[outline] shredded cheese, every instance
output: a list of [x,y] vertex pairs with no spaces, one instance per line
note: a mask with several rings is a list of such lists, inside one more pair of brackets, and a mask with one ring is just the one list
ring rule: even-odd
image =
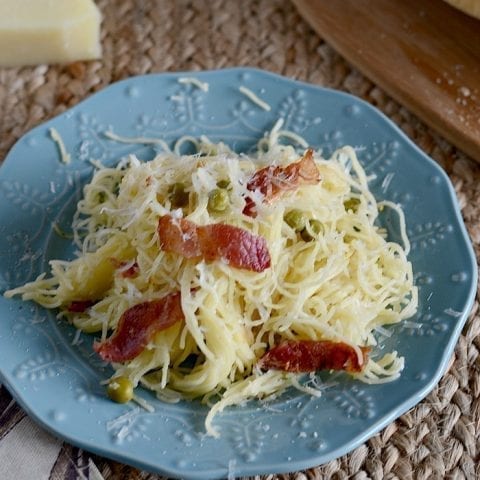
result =
[[201,90],[205,92],[208,92],[209,88],[209,84],[207,82],[203,82],[198,79],[194,77],[179,77],[177,81],[182,84],[190,84],[195,86]]
[[72,340],[71,345],[77,345],[82,342],[80,338],[82,331],[83,330],[77,329],[75,333],[74,337]]
[[448,308],[443,311],[448,315],[452,316],[456,318],[460,317],[462,314],[462,312],[458,311],[455,310],[451,308]]
[[150,413],[154,413],[155,412],[155,408],[147,401],[141,397],[137,395],[134,395],[132,399],[136,403],[144,409]]
[[68,153],[62,138],[58,131],[54,128],[50,128],[49,131],[51,139],[56,143],[60,153],[61,162],[65,164],[69,164],[71,161],[71,155]]
[[261,108],[266,111],[270,111],[271,110],[271,106],[266,102],[258,97],[253,91],[244,86],[240,86],[239,91],[252,101],[255,104]]

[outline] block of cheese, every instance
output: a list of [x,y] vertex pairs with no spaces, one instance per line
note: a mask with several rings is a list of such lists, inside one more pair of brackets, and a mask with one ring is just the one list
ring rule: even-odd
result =
[[101,54],[100,35],[101,15],[93,0],[0,0],[0,66],[17,66],[34,65],[44,63],[61,63],[98,58]]
[[453,6],[461,10],[465,13],[472,16],[480,19],[480,0],[445,0]]

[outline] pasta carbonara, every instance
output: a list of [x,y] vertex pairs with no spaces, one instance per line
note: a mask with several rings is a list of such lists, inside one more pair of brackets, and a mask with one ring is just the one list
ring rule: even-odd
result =
[[[221,143],[215,145],[203,137],[195,142],[199,153],[190,156],[166,152],[145,163],[132,156],[110,169],[98,166],[90,183],[86,185],[74,219],[74,236],[79,248],[78,258],[71,261],[51,260],[49,275],[41,274],[35,281],[6,292],[7,298],[16,295],[56,310],[81,331],[97,335],[96,352],[113,363],[114,373],[108,389],[111,397],[119,401],[129,400],[137,384],[153,390],[159,398],[168,402],[198,398],[212,406],[205,422],[208,434],[219,435],[212,422],[216,413],[252,398],[270,398],[292,386],[318,396],[319,392],[303,382],[305,355],[331,355],[341,344],[347,357],[340,367],[329,357],[314,366],[345,369],[361,381],[372,383],[395,380],[403,369],[403,358],[394,351],[375,356],[375,329],[412,316],[417,308],[417,291],[414,284],[402,211],[396,205],[377,203],[369,189],[367,178],[351,147],[340,148],[327,160],[318,152],[301,152],[278,141],[282,133],[278,125],[260,141],[255,155],[237,154]],[[403,227],[403,245],[388,240],[387,233],[376,224],[381,208],[396,208]],[[307,159],[314,167],[315,180],[301,181]],[[272,359],[279,345],[289,346]],[[288,355],[298,355],[296,368]],[[282,365],[281,355],[289,357]]]

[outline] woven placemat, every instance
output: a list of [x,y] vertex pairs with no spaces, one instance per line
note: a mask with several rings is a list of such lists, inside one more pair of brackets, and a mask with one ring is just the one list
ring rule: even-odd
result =
[[[102,30],[103,56],[101,61],[58,66],[0,70],[0,161],[18,137],[32,127],[63,111],[114,81],[134,75],[153,72],[213,69],[231,66],[254,66],[315,84],[347,91],[364,99],[376,106],[395,122],[417,145],[444,167],[454,184],[468,229],[478,256],[480,239],[480,168],[347,63],[304,22],[290,3],[285,0],[244,1],[209,0],[98,0],[98,4],[104,15]],[[480,406],[480,314],[477,300],[460,338],[450,368],[430,395],[418,405],[353,452],[320,467],[287,475],[254,477],[260,479],[302,479],[344,478],[403,479],[480,478],[479,460]],[[91,456],[104,479],[157,479],[162,478],[95,456]]]

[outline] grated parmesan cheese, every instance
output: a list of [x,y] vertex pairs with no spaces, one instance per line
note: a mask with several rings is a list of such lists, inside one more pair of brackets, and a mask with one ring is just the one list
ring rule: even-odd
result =
[[154,413],[155,412],[155,408],[151,404],[141,397],[137,395],[134,395],[133,397],[133,401],[150,413]]
[[190,84],[195,86],[201,90],[205,92],[209,92],[209,85],[207,82],[203,82],[198,79],[194,77],[180,77],[177,81],[182,84]]
[[61,162],[65,164],[69,164],[71,161],[71,155],[68,153],[62,138],[58,131],[54,128],[50,128],[49,131],[51,139],[56,143],[60,153]]
[[448,315],[457,318],[461,316],[463,312],[457,311],[451,308],[448,308],[443,311]]
[[77,329],[75,333],[74,337],[72,340],[71,345],[73,345],[73,346],[77,345],[82,342],[80,338],[82,331],[83,330]]
[[238,90],[253,102],[255,104],[265,111],[269,111],[271,110],[271,106],[266,102],[258,97],[254,92],[246,87],[242,86],[240,86]]

